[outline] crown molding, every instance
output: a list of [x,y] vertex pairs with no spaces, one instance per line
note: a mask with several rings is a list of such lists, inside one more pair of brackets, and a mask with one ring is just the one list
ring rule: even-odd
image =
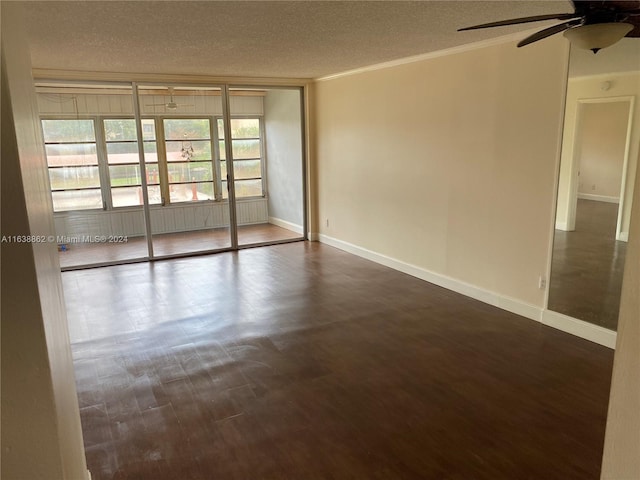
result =
[[228,77],[186,74],[162,74],[140,73],[110,72],[101,72],[32,68],[32,75],[35,81],[60,82],[66,81],[92,83],[129,83],[133,82],[149,84],[163,84],[172,83],[196,85],[200,84],[208,86],[215,84],[229,84],[235,86],[307,86],[312,79],[298,78],[248,77]]

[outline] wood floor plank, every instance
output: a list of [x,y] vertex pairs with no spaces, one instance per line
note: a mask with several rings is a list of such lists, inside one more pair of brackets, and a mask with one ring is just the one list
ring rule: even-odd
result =
[[[301,242],[216,255],[63,273],[72,341],[88,464],[94,480],[257,479],[500,479],[591,480],[599,478],[613,351],[321,244]],[[97,289],[110,300],[93,295]],[[140,299],[141,291],[154,300]]]
[[626,242],[616,240],[616,224],[618,212],[618,204],[581,199],[577,201],[575,231],[555,230],[548,305],[548,309],[616,331],[617,327],[618,315],[626,253]]

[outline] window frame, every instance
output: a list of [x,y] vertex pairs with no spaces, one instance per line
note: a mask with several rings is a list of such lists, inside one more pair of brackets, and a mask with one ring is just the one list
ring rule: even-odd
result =
[[[224,121],[223,115],[199,115],[195,114],[175,115],[146,115],[141,116],[141,120],[153,120],[158,168],[158,183],[161,199],[160,203],[149,203],[151,208],[163,207],[169,205],[181,205],[208,202],[228,202],[228,197],[224,199],[223,182],[221,171],[222,161],[220,151],[220,137],[218,133],[218,121]],[[171,202],[170,187],[166,143],[179,140],[167,140],[164,128],[165,119],[171,120],[184,119],[200,119],[209,121],[211,151],[213,198],[209,199]],[[95,145],[100,186],[83,189],[53,189],[48,174],[49,192],[53,200],[53,192],[77,190],[99,190],[103,207],[61,210],[53,210],[57,215],[72,212],[81,212],[114,211],[140,208],[144,205],[113,206],[112,188],[126,188],[111,186],[108,143],[137,143],[137,139],[128,141],[106,141],[105,120],[135,120],[135,115],[119,114],[82,114],[70,116],[57,114],[44,114],[39,116],[41,132],[48,173],[50,168],[63,168],[61,167],[49,167],[46,146],[59,144],[63,142],[45,142],[43,121],[91,120],[93,124],[95,142],[75,142]],[[260,160],[262,195],[236,197],[237,201],[247,200],[267,197],[266,144],[264,115],[256,114],[232,115],[230,119],[254,119],[259,121],[259,137],[246,140],[260,140],[260,158],[234,159],[233,163]],[[180,182],[175,185],[188,184],[192,182]],[[130,187],[143,187],[141,183]],[[133,162],[122,165],[133,166]],[[200,181],[199,183],[209,183],[209,181]],[[258,180],[253,178],[241,180]]]
[[[216,169],[216,165],[220,158],[216,158],[217,152],[214,151],[214,134],[215,130],[214,125],[215,121],[213,115],[182,114],[180,115],[163,115],[153,116],[156,120],[156,140],[161,136],[162,140],[162,155],[158,149],[158,160],[163,162],[162,167],[158,167],[164,171],[164,189],[162,185],[163,178],[161,175],[161,185],[162,205],[182,205],[197,202],[218,202],[218,187],[219,173]],[[185,182],[170,182],[168,168],[170,163],[189,163],[187,162],[169,162],[167,156],[166,142],[178,142],[182,140],[170,140],[166,138],[164,120],[209,120],[209,139],[192,139],[187,141],[209,141],[211,150],[212,176],[213,198],[200,200],[188,200],[176,202],[171,202],[170,191],[170,185],[187,185],[194,182],[189,181]],[[198,181],[194,183],[209,183],[209,181]],[[199,160],[203,162],[208,160]]]
[[[101,157],[101,147],[100,134],[97,116],[93,115],[58,116],[54,115],[41,115],[39,119],[41,135],[44,153],[47,164],[47,176],[49,191],[52,201],[52,205],[54,213],[74,212],[83,212],[90,211],[94,212],[107,209],[107,205],[103,188],[105,178],[105,174]],[[51,184],[50,169],[74,168],[82,168],[88,166],[67,166],[51,167],[49,164],[49,157],[47,153],[47,146],[52,145],[64,145],[67,144],[80,144],[95,145],[97,164],[91,167],[97,167],[99,184],[98,187],[54,189]],[[93,123],[94,142],[46,142],[43,121],[76,121],[78,120],[89,120]],[[81,191],[88,191],[90,190],[96,190],[100,191],[101,203],[102,207],[61,210],[56,210],[53,206],[53,192]]]
[[[268,198],[267,190],[266,167],[266,141],[264,115],[252,114],[242,114],[240,115],[231,115],[229,120],[242,119],[257,119],[259,123],[259,138],[235,139],[238,140],[260,140],[260,158],[242,159],[233,159],[233,163],[239,162],[260,160],[261,176],[261,195],[248,196],[238,197],[236,194],[236,201],[247,199]],[[227,139],[220,138],[218,134],[218,121],[224,121],[223,115],[215,115],[215,127],[214,132],[216,137],[215,142],[216,155],[218,158],[218,165],[220,169],[218,176],[220,184],[220,191],[223,192],[221,169],[222,160],[220,153],[220,141]],[[234,183],[239,180],[234,178]],[[252,180],[250,179],[242,179],[239,181],[246,180]],[[226,177],[223,181],[227,181]]]
[[[137,185],[128,185],[113,187],[111,184],[111,177],[110,166],[131,166],[135,165],[140,166],[140,160],[138,157],[138,164],[131,162],[124,164],[109,164],[108,143],[129,143],[138,144],[137,135],[134,140],[122,141],[107,141],[106,136],[105,120],[133,120],[136,127],[135,120],[135,116],[117,115],[100,115],[96,117],[100,123],[101,133],[103,139],[102,143],[105,173],[105,177],[107,181],[106,187],[105,198],[107,202],[107,206],[106,210],[116,211],[121,209],[140,208],[144,205],[135,205],[113,206],[112,189],[132,187],[138,187],[142,188],[142,182]],[[156,143],[156,150],[158,170],[160,173],[161,165],[157,133],[158,133],[157,126],[158,122],[156,117],[146,115],[141,117],[141,121],[148,120],[153,120],[154,124],[154,139],[145,141],[143,131],[143,151],[145,143]],[[160,189],[162,197],[161,180],[161,176],[159,172],[159,182],[157,185]],[[146,166],[156,162],[146,162],[146,158],[142,158]],[[150,203],[150,206],[160,205],[160,203]],[[146,187],[152,186],[156,186],[156,184],[151,184]]]

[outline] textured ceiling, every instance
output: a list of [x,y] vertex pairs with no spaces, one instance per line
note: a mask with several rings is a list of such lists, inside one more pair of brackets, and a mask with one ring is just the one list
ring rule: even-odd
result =
[[564,1],[448,1],[444,2],[428,1],[411,2],[397,1],[196,1],[147,1],[23,2],[27,17],[33,68],[111,72],[166,74],[198,74],[219,76],[317,78],[366,66],[444,49],[546,25],[548,22],[457,33],[456,28],[490,21],[532,15],[573,11],[571,2]]

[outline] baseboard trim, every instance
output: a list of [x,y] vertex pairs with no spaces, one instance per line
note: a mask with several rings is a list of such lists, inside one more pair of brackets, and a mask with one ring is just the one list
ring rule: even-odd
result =
[[450,290],[551,327],[610,348],[615,348],[616,332],[579,320],[494,292],[461,281],[396,259],[323,234],[311,233],[311,238],[344,251],[399,271]]
[[549,310],[543,310],[541,323],[546,325],[593,342],[612,349],[615,349],[617,334],[616,332],[608,329]]
[[567,222],[556,222],[555,225],[555,229],[564,231],[568,231],[568,226]]
[[628,242],[629,233],[628,231],[626,232],[620,232],[617,238],[618,241]]
[[89,470],[87,470],[87,480],[92,480],[92,476]]
[[316,232],[309,232],[308,235],[308,240],[311,241],[320,241],[320,234]]
[[402,261],[358,246],[323,234],[319,234],[319,241],[326,244],[407,274],[472,298],[533,320],[540,321],[542,312],[542,308],[473,285]]
[[303,226],[295,224],[291,222],[286,221],[276,217],[268,216],[268,223],[275,225],[282,228],[292,231],[301,235],[303,234]]
[[578,193],[577,197],[580,199],[612,203],[619,204],[619,197],[607,196],[594,194]]

